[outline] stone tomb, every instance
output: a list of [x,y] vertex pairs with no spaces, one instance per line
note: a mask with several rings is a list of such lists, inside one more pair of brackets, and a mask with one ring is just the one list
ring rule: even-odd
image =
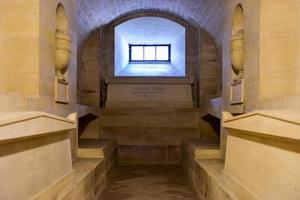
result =
[[108,108],[133,108],[140,107],[144,108],[155,107],[188,108],[192,108],[193,106],[191,85],[189,84],[134,84],[108,84],[108,96],[106,106]]
[[[37,199],[53,189],[58,182],[68,182],[72,183],[72,162],[70,142],[69,131],[76,128],[76,122],[70,120],[41,112],[15,112],[11,113],[0,113],[0,178],[1,182],[0,191],[0,199],[18,200],[21,199]],[[62,197],[72,190],[72,184],[65,184],[60,188]]]
[[227,146],[224,173],[230,177],[253,194],[253,199],[278,200],[286,199],[293,200],[298,200],[300,196],[300,118],[299,114],[291,111],[283,110],[270,110],[266,111],[257,111],[224,120],[224,127],[229,130],[229,134],[227,138]]

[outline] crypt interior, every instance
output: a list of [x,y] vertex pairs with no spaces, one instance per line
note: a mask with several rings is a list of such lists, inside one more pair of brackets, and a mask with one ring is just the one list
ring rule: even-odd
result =
[[0,0],[0,187],[0,200],[253,200],[300,200],[300,0],[76,0]]

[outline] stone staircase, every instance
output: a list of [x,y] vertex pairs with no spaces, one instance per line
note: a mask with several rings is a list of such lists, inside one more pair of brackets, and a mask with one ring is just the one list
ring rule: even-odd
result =
[[118,147],[118,165],[180,165],[181,161],[181,147],[184,140],[197,140],[199,137],[198,123],[199,119],[198,109],[175,109],[165,108],[149,109],[133,108],[131,109],[106,109],[102,111],[101,118],[101,138],[113,140],[116,140]]

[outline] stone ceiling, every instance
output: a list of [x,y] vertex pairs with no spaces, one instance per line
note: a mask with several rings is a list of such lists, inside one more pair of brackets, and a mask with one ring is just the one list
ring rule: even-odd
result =
[[223,0],[77,0],[78,33],[78,42],[79,48],[94,30],[103,25],[108,23],[118,17],[131,12],[141,10],[150,10],[165,11],[169,13],[174,14],[192,22],[193,24],[202,28],[212,36],[220,46],[221,37],[220,34],[222,28],[223,16]]

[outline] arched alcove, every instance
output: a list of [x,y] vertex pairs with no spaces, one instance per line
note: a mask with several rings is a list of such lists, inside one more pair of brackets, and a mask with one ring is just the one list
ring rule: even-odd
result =
[[101,74],[99,64],[100,66],[100,53],[101,49],[100,44],[100,30],[96,30],[87,41],[83,49],[83,53],[80,59],[80,64],[77,71],[78,75],[77,79],[78,99],[78,103],[83,105],[87,105],[91,106],[98,107],[100,103],[100,78]]
[[149,16],[145,17],[140,17],[129,20],[118,25],[115,29],[115,53],[114,74],[115,76],[146,77],[185,77],[185,27],[173,21],[160,17],[154,17]]
[[[85,44],[83,50],[78,71],[79,95],[80,102],[86,105],[96,105],[97,98],[91,97],[92,92],[100,86],[101,105],[105,105],[107,94],[107,84],[112,83],[125,84],[129,83],[134,84],[192,84],[192,93],[195,106],[206,105],[204,102],[212,98],[218,97],[220,90],[219,78],[221,73],[219,58],[217,48],[213,39],[210,35],[201,29],[197,29],[191,24],[183,19],[168,13],[164,13],[152,11],[139,12],[129,13],[114,20],[106,26],[100,28],[92,34]],[[184,45],[185,49],[181,52],[185,59],[183,66],[185,65],[185,77],[116,77],[114,71],[116,49],[115,38],[115,30],[122,25],[137,19],[146,17],[162,19],[175,25],[182,28],[183,36],[185,33]],[[97,81],[91,81],[97,77]],[[95,83],[93,86],[89,83]]]
[[59,4],[56,11],[56,26],[55,35],[56,39],[55,48],[55,73],[56,77],[55,84],[55,99],[58,103],[59,102],[67,103],[69,98],[68,89],[68,73],[67,73],[69,65],[71,53],[71,39],[69,33],[68,21],[66,15],[65,10],[62,4]]
[[244,99],[243,91],[244,89],[244,79],[243,81],[244,73],[244,56],[245,52],[244,47],[244,16],[243,9],[241,5],[237,5],[237,6],[234,12],[232,20],[232,29],[230,45],[231,66],[232,70],[231,96],[231,104],[238,104],[243,103]]
[[[238,76],[242,76],[244,64],[244,17],[243,10],[241,6],[242,5],[238,5],[235,10],[232,21],[232,34],[230,47],[231,47],[230,51],[231,55],[231,63],[234,74],[234,75]],[[238,78],[243,78],[241,77],[235,77]]]
[[[145,80],[149,82],[155,81],[162,82],[168,79],[163,78],[176,78],[172,80],[178,80],[178,78],[185,79],[186,81],[191,80],[194,75],[194,71],[197,67],[197,62],[198,46],[194,44],[198,44],[198,31],[194,26],[184,19],[166,12],[152,11],[138,11],[136,12],[131,12],[124,16],[117,18],[102,28],[103,32],[102,37],[103,37],[101,46],[107,51],[103,51],[102,57],[103,59],[102,65],[103,67],[103,71],[108,79],[113,80],[116,78],[114,71],[115,61],[115,34],[117,29],[123,25],[130,24],[134,24],[140,20],[140,24],[137,33],[142,31],[142,39],[146,29],[148,33],[148,36],[143,38],[148,38],[149,34],[156,35],[156,39],[161,38],[157,36],[160,32],[152,33],[159,29],[166,30],[165,27],[171,26],[178,30],[178,37],[182,32],[181,39],[183,36],[183,43],[181,52],[183,56],[181,67],[185,65],[185,69],[181,76],[148,76],[146,75],[142,77],[140,76],[132,76],[135,81],[144,82]],[[168,24],[168,26],[162,26],[155,22],[157,19],[163,23],[164,25]],[[121,76],[117,77],[120,80],[126,80]],[[168,33],[172,32],[171,30],[167,30]],[[155,43],[155,44],[159,43],[156,40]],[[152,20],[152,23],[148,22]],[[152,24],[154,27],[151,28]]]

